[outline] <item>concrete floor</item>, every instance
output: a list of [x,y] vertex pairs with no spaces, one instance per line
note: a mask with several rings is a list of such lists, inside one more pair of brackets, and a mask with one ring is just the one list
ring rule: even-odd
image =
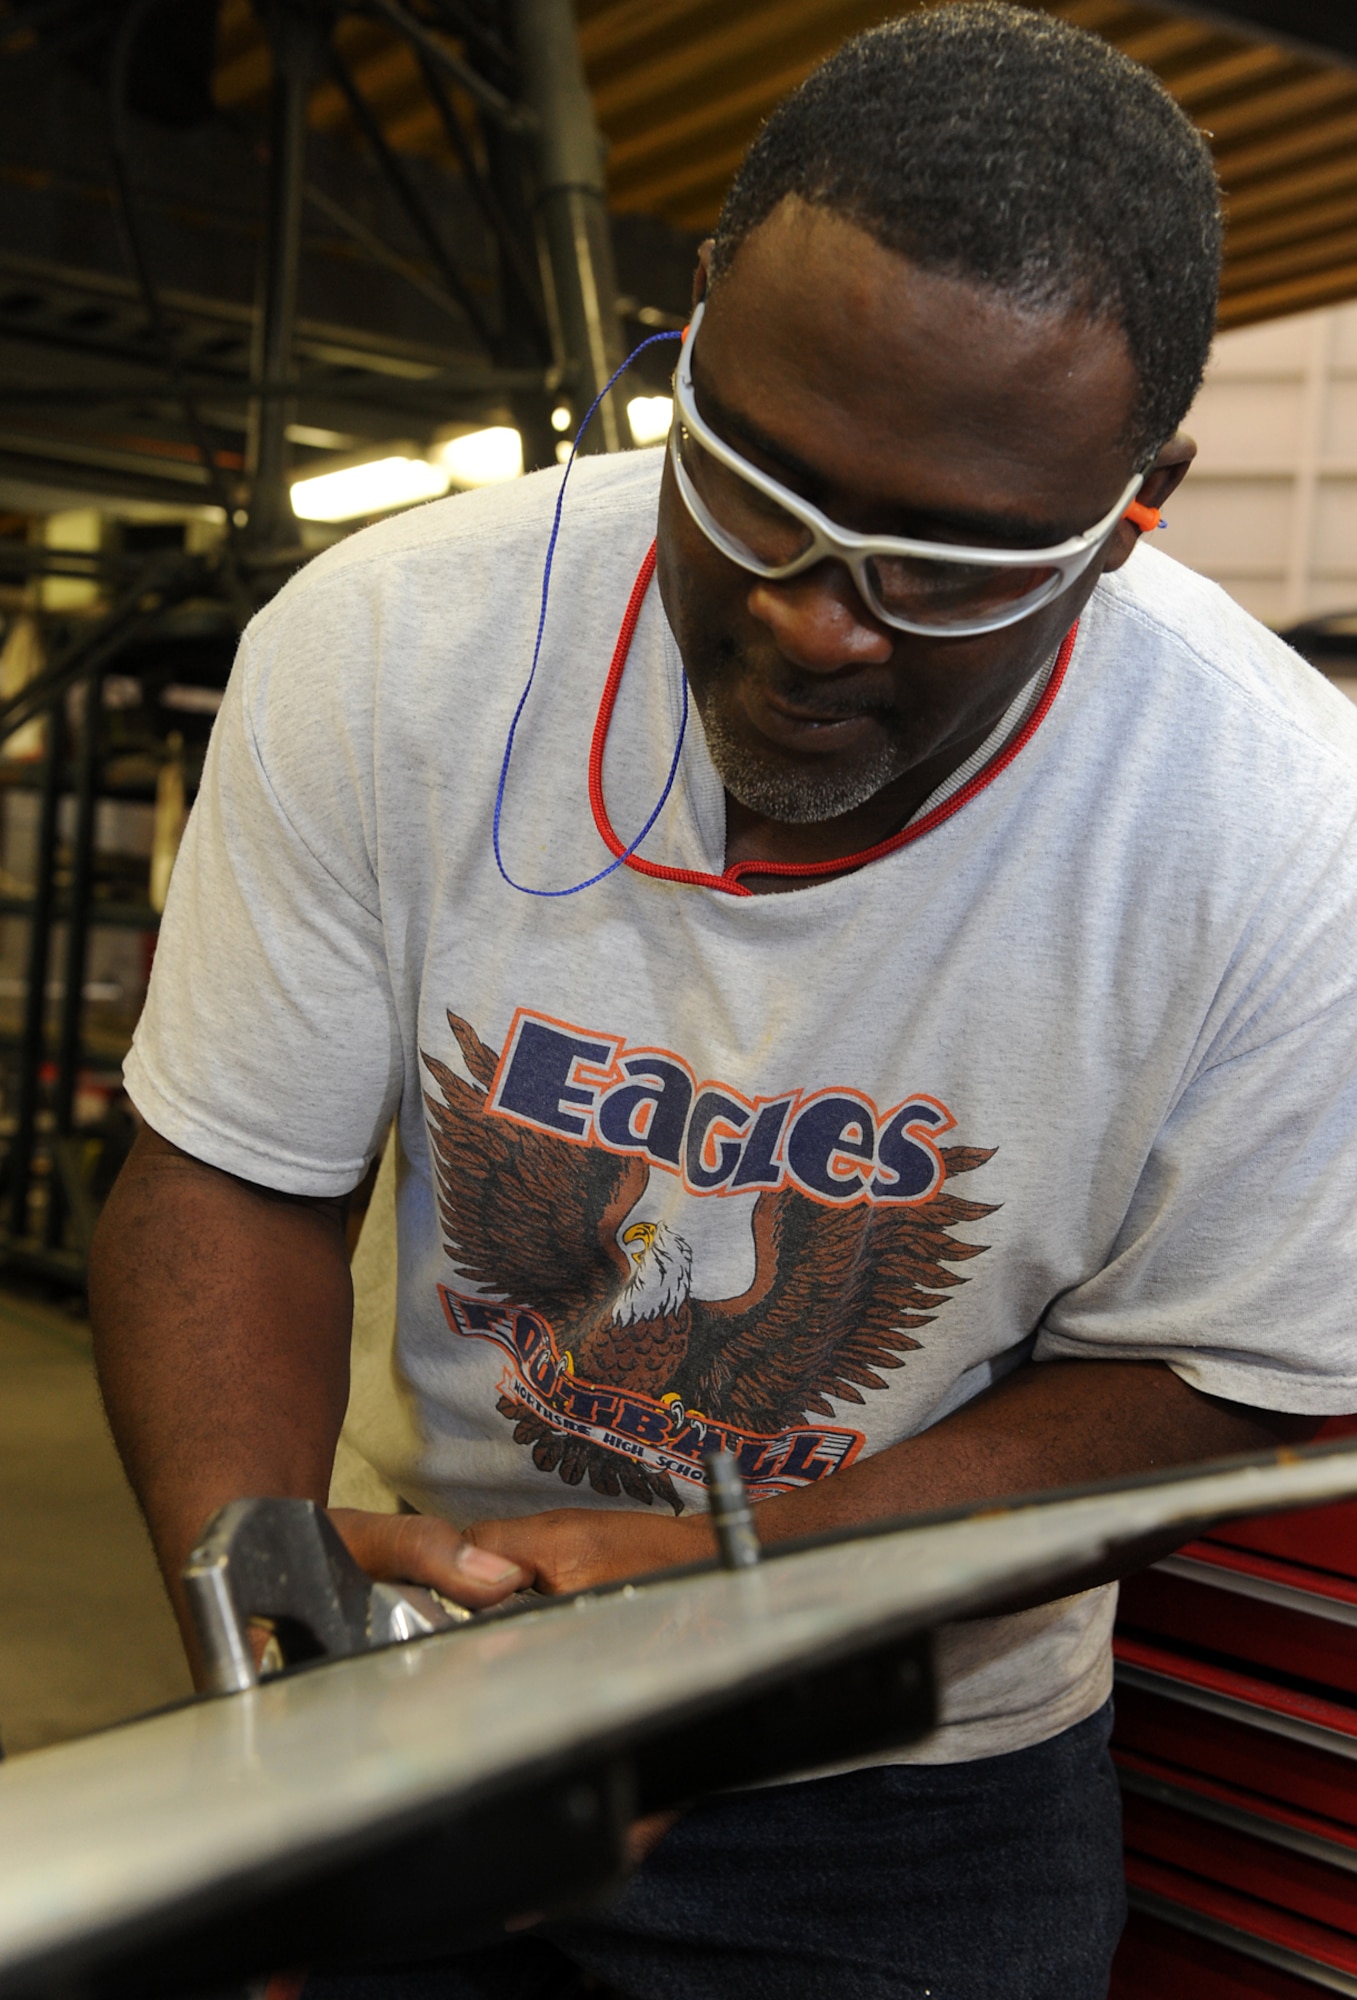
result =
[[82,1734],[188,1694],[189,1680],[171,1616],[142,1522],[108,1436],[94,1383],[87,1324],[36,1297],[0,1290],[0,1741],[9,1755]]

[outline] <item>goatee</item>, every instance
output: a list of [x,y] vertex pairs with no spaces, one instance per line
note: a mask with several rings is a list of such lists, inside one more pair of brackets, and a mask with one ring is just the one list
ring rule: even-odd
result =
[[873,753],[847,770],[816,772],[763,755],[739,737],[727,721],[719,695],[710,689],[694,695],[712,762],[727,792],[747,809],[781,824],[798,825],[829,821],[857,809],[909,767],[899,745],[885,737]]

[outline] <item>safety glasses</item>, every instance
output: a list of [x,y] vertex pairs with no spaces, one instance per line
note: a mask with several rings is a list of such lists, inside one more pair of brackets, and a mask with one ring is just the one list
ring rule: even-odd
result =
[[1133,501],[1146,475],[1138,470],[1108,513],[1090,529],[1053,547],[1038,549],[984,548],[921,539],[864,535],[842,527],[739,455],[704,420],[697,409],[692,380],[692,352],[705,307],[700,303],[694,312],[675,375],[675,416],[668,445],[679,492],[696,525],[723,554],[751,573],[775,582],[791,578],[829,558],[846,565],[863,600],[883,623],[911,633],[963,637],[996,631],[1030,616],[1060,594],[1089,566]]

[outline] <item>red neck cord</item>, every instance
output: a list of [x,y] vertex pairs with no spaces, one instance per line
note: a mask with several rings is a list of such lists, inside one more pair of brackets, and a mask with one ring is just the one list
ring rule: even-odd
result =
[[[929,813],[888,838],[851,855],[814,863],[795,863],[752,860],[735,863],[722,874],[670,867],[649,861],[635,854],[626,857],[625,867],[654,879],[708,888],[739,897],[754,894],[740,879],[753,873],[806,879],[847,873],[915,841],[950,818],[1008,768],[1040,727],[1060,688],[1072,656],[1078,630],[1077,620],[1063,641],[1042,696],[1022,729],[971,779]],[[624,855],[626,843],[614,832],[603,791],[603,761],[607,738],[641,609],[653,578],[657,551],[653,541],[641,563],[622,621],[600,703],[591,743],[588,772],[589,801],[597,831],[614,857]]]

